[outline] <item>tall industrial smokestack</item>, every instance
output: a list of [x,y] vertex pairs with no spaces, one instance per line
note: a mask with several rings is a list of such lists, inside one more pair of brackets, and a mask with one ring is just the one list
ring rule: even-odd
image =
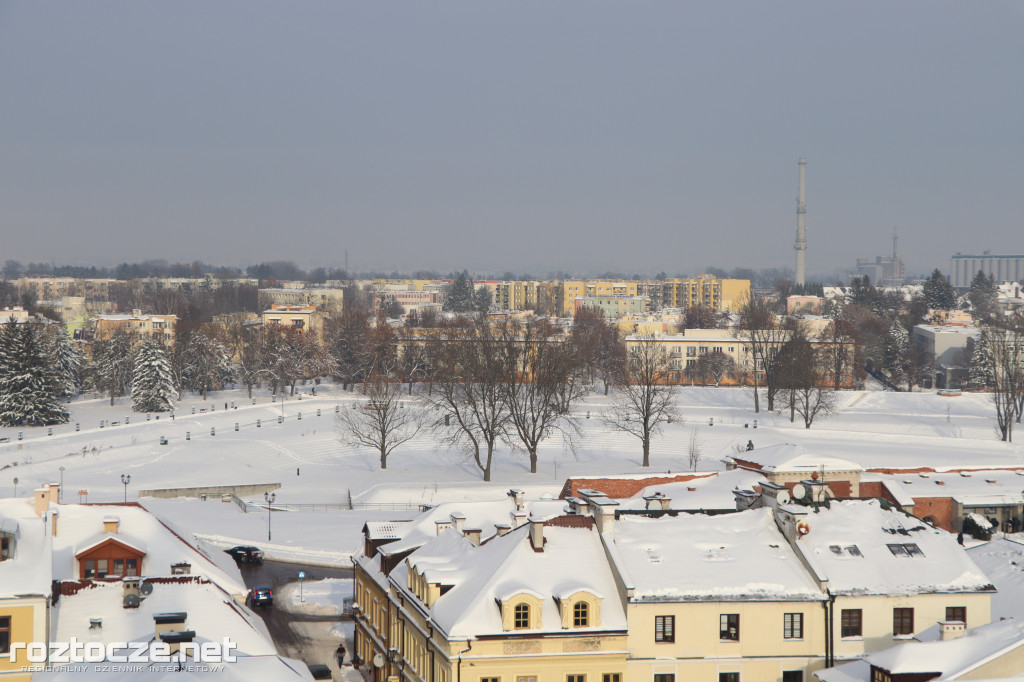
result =
[[796,238],[794,247],[796,251],[796,266],[795,283],[800,286],[805,285],[805,268],[806,234],[805,215],[806,211],[805,202],[805,185],[806,159],[802,156],[799,160],[799,183],[797,203],[797,225]]

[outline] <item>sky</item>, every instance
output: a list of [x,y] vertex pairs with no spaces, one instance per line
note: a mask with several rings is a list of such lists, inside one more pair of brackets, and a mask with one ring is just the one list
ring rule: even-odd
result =
[[952,253],[1024,253],[1024,4],[1013,1],[714,2],[565,0],[485,2],[74,1],[0,2],[0,260],[107,265],[158,258],[229,265],[288,259],[305,266],[350,264],[351,269],[471,271],[697,273],[708,267],[793,267],[798,158],[807,157],[807,274],[824,273],[891,251],[894,227],[910,272],[947,271]]

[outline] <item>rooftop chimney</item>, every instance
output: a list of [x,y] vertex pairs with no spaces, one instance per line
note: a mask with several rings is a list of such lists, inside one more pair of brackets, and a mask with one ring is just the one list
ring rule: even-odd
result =
[[614,529],[615,513],[619,503],[605,496],[600,496],[589,500],[592,514],[595,519],[598,532],[603,533],[607,532],[613,535]]
[[119,517],[110,516],[103,519],[103,528],[105,533],[112,533],[116,534],[119,530]]
[[479,546],[481,541],[482,529],[467,529],[464,531],[464,535],[473,545]]
[[960,621],[939,621],[940,641],[945,641],[959,638],[965,635],[966,626],[964,622]]
[[177,563],[171,564],[171,575],[187,575],[191,574],[191,564],[188,562],[179,562]]
[[528,515],[523,511],[513,511],[510,515],[512,528],[519,528],[527,522]]
[[495,524],[497,536],[503,536],[509,533],[511,529],[511,524]]
[[41,488],[35,489],[34,493],[35,513],[37,516],[42,517],[47,509],[51,501],[56,501],[56,496],[57,486],[52,487],[48,484],[44,484]]
[[461,512],[455,512],[450,515],[450,517],[454,528],[457,532],[462,533],[464,525],[466,518]]
[[736,508],[739,511],[758,508],[762,506],[762,496],[751,490],[733,490]]
[[158,637],[163,634],[169,632],[179,632],[184,630],[187,617],[187,612],[166,612],[154,614],[155,634]]
[[188,631],[169,631],[159,634],[158,637],[161,641],[169,645],[169,654],[173,656],[177,655],[180,651],[182,643],[190,643],[194,640],[196,633],[190,630]]
[[436,534],[439,535],[443,533],[443,532],[452,528],[452,523],[450,519],[448,520],[441,520],[435,521],[436,527]]
[[656,492],[651,495],[644,496],[643,498],[646,504],[646,509],[649,511],[658,511],[670,509],[670,505],[671,499],[666,497],[662,492]]
[[51,530],[52,536],[56,537],[58,534],[58,525],[59,509],[54,509],[50,512],[51,520]]
[[525,491],[518,489],[510,489],[507,495],[512,498],[512,500],[517,510],[523,510],[525,499]]
[[530,519],[530,543],[535,552],[542,552],[544,543],[544,523],[542,520]]

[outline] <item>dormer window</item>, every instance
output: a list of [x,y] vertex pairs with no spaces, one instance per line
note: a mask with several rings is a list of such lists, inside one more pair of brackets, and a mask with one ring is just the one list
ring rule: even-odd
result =
[[514,629],[530,629],[530,606],[525,603],[517,603],[514,608],[514,612],[513,625]]
[[577,590],[554,596],[558,604],[561,618],[561,625],[563,629],[596,627],[601,625],[600,612],[601,596],[586,590]]
[[573,627],[589,627],[589,604],[584,601],[579,601],[574,603],[573,608]]
[[5,561],[12,558],[12,552],[13,544],[10,538],[3,535],[0,539],[0,561]]

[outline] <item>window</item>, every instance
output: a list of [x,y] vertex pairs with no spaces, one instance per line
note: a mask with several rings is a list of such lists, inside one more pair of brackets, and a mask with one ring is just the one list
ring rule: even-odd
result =
[[897,636],[908,635],[912,635],[914,630],[914,612],[913,608],[893,608],[893,635]]
[[515,629],[526,629],[530,628],[530,608],[528,604],[522,603],[517,603],[514,608],[514,615],[513,624]]
[[784,639],[803,639],[803,613],[784,613]]
[[720,639],[724,641],[739,641],[739,614],[720,614]]
[[0,561],[7,560],[11,558],[11,547],[10,538],[4,537],[0,539]]
[[674,642],[674,616],[671,615],[667,616],[655,616],[655,642]]
[[687,346],[686,353],[687,357],[696,357],[697,353],[697,350],[695,346]]
[[841,612],[841,637],[862,637],[862,609],[843,609]]
[[966,624],[966,607],[946,607],[945,618],[946,621],[959,621]]
[[5,616],[0,618],[0,654],[5,654],[9,653],[10,647],[11,617]]
[[537,677],[533,675],[529,676],[517,676],[517,682],[537,682]]
[[795,670],[793,671],[783,671],[782,676],[782,682],[803,682],[803,670]]
[[124,576],[124,559],[114,559],[113,564],[114,568],[112,574],[116,576]]
[[738,672],[720,672],[718,678],[720,682],[740,682],[740,676]]
[[479,682],[500,682],[500,677],[481,677]]
[[589,605],[585,602],[580,601],[575,603],[573,609],[573,623],[574,627],[587,627],[589,624]]
[[566,676],[566,682],[586,682],[586,675],[582,674],[570,674]]
[[621,673],[606,673],[602,675],[602,682],[621,682]]
[[675,674],[654,674],[654,682],[675,682]]
[[95,578],[95,560],[86,560],[84,563],[84,578]]
[[872,682],[891,682],[891,676],[886,672],[876,667],[872,666]]

